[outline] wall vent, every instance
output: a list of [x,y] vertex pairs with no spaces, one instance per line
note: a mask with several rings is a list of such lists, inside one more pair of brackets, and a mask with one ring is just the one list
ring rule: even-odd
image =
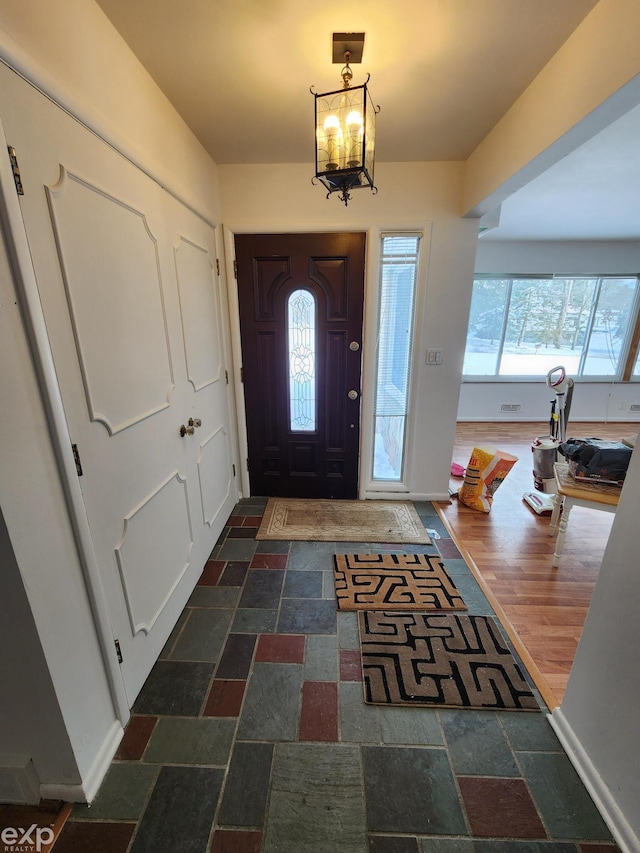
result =
[[631,412],[640,412],[640,404],[631,404],[629,408],[630,413]]
[[517,404],[513,403],[510,404],[506,403],[502,403],[500,409],[501,412],[517,412],[521,411],[521,404]]

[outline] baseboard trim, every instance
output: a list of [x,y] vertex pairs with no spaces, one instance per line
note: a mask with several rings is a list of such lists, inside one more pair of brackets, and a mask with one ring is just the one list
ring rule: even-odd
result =
[[106,736],[100,749],[88,773],[80,784],[55,784],[44,783],[40,785],[40,796],[44,799],[58,799],[67,802],[82,802],[91,803],[95,797],[102,782],[111,764],[124,733],[124,729],[119,721],[114,721]]
[[550,722],[571,762],[611,832],[622,853],[640,853],[640,839],[631,826],[617,804],[610,790],[604,782],[563,712],[560,706],[549,715]]

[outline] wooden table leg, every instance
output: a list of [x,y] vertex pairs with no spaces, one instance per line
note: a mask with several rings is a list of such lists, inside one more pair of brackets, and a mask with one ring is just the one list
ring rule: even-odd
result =
[[549,536],[553,536],[555,534],[561,509],[562,508],[563,496],[557,491],[554,497],[554,503],[548,532]]
[[559,524],[558,533],[556,541],[556,545],[552,565],[554,567],[558,567],[568,524],[569,516],[573,503],[569,498],[565,498],[563,505],[562,517]]

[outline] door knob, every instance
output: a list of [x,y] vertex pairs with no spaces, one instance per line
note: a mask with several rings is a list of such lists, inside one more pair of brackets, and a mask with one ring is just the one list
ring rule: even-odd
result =
[[350,400],[354,400],[358,399],[359,393],[355,390],[350,390],[348,393],[348,397]]
[[188,422],[189,426],[197,428],[201,426],[203,424],[202,423],[201,419],[197,418],[190,418]]
[[181,437],[185,437],[185,435],[193,435],[194,433],[194,427],[190,425],[186,426],[182,424],[179,431]]

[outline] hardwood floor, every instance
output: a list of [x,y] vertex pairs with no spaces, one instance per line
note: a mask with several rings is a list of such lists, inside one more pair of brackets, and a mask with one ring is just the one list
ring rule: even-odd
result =
[[[530,423],[459,423],[456,431],[453,461],[465,467],[474,446],[492,446],[517,456],[519,460],[496,492],[491,512],[487,514],[471,509],[456,501],[438,504],[441,515],[484,582],[498,612],[514,640],[518,641],[525,663],[532,670],[545,701],[553,708],[561,703],[614,516],[606,512],[575,507],[572,511],[560,566],[554,569],[551,564],[555,539],[548,535],[549,517],[535,514],[522,499],[522,494],[533,489],[531,442],[546,432],[544,423]],[[595,437],[617,440],[638,432],[638,424],[569,423],[568,437]]]

